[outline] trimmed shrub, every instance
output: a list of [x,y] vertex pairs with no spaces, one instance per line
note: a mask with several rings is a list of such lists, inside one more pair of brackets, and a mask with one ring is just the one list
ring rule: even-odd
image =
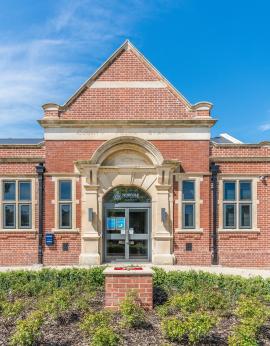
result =
[[265,323],[269,317],[269,308],[267,307],[257,299],[252,297],[241,297],[238,302],[236,307],[235,314],[239,319],[243,321],[244,319],[247,323],[249,322],[259,327]]
[[10,318],[17,317],[23,310],[25,306],[24,302],[23,301],[18,299],[19,300],[13,301],[15,302],[4,301],[0,303],[0,314],[1,314],[6,318]]
[[122,321],[121,322],[124,327],[132,328],[137,327],[144,325],[146,321],[145,317],[145,313],[144,309],[140,306],[140,301],[138,300],[138,296],[136,291],[135,291],[130,290],[127,294],[127,295],[120,304],[120,312],[122,317]]
[[227,314],[231,306],[230,299],[217,290],[213,290],[209,292],[205,292],[204,290],[200,292],[178,293],[173,295],[166,303],[162,305],[157,308],[158,314],[163,317],[180,313],[183,315],[200,310],[201,311],[208,311],[217,312],[221,315]]
[[235,299],[227,292],[222,291],[218,288],[216,287],[211,288],[213,289],[203,290],[197,293],[198,297],[199,303],[202,309],[205,310],[209,311],[217,312],[222,315],[224,315],[229,314],[231,309],[235,304]]
[[199,304],[199,300],[198,296],[191,292],[191,293],[180,294],[176,294],[169,298],[169,300],[163,305],[159,307],[158,308],[158,312],[161,317],[167,316],[170,315],[180,312],[183,314],[185,314],[196,311],[200,307]]
[[71,295],[68,289],[59,289],[55,290],[53,294],[42,302],[40,305],[40,309],[54,318],[58,318],[62,315],[69,309],[71,301]]
[[216,317],[215,317],[210,314],[206,312],[195,312],[190,314],[187,318],[185,322],[185,328],[188,339],[191,344],[195,344],[197,343],[203,338],[208,335],[212,328],[216,325],[217,321]]
[[238,326],[234,328],[233,334],[229,336],[228,341],[228,345],[231,346],[258,346],[258,343],[256,334],[257,330],[251,325],[239,324]]
[[239,323],[233,330],[232,336],[231,334],[228,340],[229,346],[253,346],[258,344],[257,339],[258,334],[260,329],[270,317],[270,309],[257,299],[253,297],[241,297],[238,302],[235,311],[235,315],[238,317]]
[[188,313],[196,311],[199,307],[199,302],[198,298],[195,294],[191,292],[192,293],[180,294],[174,295],[170,300],[170,306],[182,312],[183,313]]
[[175,317],[163,320],[161,325],[162,327],[163,335],[171,341],[181,342],[186,336],[190,344],[196,344],[206,336],[217,323],[217,319],[213,316],[205,312],[193,312],[188,315],[186,319],[182,320]]
[[44,314],[40,311],[35,311],[30,314],[25,320],[19,320],[16,326],[15,332],[12,336],[10,342],[10,346],[32,346],[37,340],[40,335],[40,329],[44,321]]
[[162,331],[165,337],[174,342],[180,342],[183,338],[186,332],[184,322],[175,317],[171,317],[173,318],[169,318],[162,321],[161,325]]
[[106,327],[101,327],[97,328],[93,336],[92,340],[90,344],[92,346],[118,346],[120,342],[120,337],[113,330],[113,329]]
[[106,310],[102,310],[104,311],[97,312],[93,312],[86,315],[80,325],[81,330],[83,330],[88,336],[92,336],[99,328],[108,328],[112,317],[110,312]]
[[75,310],[79,310],[81,312],[86,312],[90,310],[91,310],[91,304],[94,299],[96,296],[96,292],[81,292],[81,294],[75,297],[75,300],[74,300],[72,305]]

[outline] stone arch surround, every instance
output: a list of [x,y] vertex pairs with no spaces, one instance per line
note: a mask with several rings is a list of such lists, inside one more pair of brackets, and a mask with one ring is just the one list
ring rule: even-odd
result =
[[[104,143],[98,148],[89,161],[77,161],[75,164],[75,170],[80,173],[82,185],[82,198],[81,202],[82,206],[81,219],[82,228],[81,232],[82,244],[80,259],[80,264],[87,265],[103,263],[103,243],[102,239],[103,221],[103,198],[106,193],[113,188],[120,185],[131,186],[136,186],[143,189],[151,196],[152,202],[152,218],[151,222],[152,226],[151,234],[152,262],[156,264],[174,264],[173,245],[173,233],[172,229],[173,217],[173,181],[172,174],[180,163],[173,160],[169,161],[164,160],[163,156],[154,145],[149,142],[139,138],[129,137],[121,137],[110,140]],[[117,163],[117,160],[109,160],[107,159],[120,152],[123,158],[126,152],[130,156],[127,161],[127,165]],[[161,216],[161,210],[163,207],[166,211],[166,221],[162,223]],[[93,219],[89,220],[89,209],[91,208],[93,212]],[[136,153],[136,159],[132,165],[132,153]],[[137,163],[140,157],[142,162]],[[111,165],[105,165],[107,161]]]
[[164,159],[162,155],[158,149],[150,142],[140,138],[131,136],[122,136],[107,141],[104,143],[96,150],[92,156],[91,161],[92,164],[101,164],[105,158],[114,152],[121,150],[121,147],[125,148],[128,146],[142,153],[146,156],[152,161],[153,165],[162,165]]

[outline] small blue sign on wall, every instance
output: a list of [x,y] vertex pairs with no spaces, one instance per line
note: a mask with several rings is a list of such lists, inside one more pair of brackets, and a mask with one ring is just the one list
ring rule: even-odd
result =
[[54,245],[54,234],[52,233],[47,233],[45,236],[45,242],[47,246],[51,246]]
[[115,230],[116,226],[116,224],[115,217],[107,217],[106,224],[107,231],[108,230]]
[[117,217],[116,220],[116,229],[120,230],[124,230],[125,228],[125,217]]

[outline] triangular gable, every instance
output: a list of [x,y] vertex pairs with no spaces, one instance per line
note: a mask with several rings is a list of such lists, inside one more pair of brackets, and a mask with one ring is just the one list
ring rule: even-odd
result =
[[[126,40],[123,45],[118,48],[96,71],[70,98],[63,106],[64,109],[71,104],[80,94],[94,82],[98,80],[115,81],[127,80],[132,81],[163,81],[166,85],[184,104],[190,108],[192,106],[183,95],[170,84],[166,79],[137,49],[129,40]],[[130,63],[136,66],[132,74],[130,70],[123,71],[123,64],[124,60],[129,60]]]
[[67,102],[62,106],[50,103],[43,106],[45,113],[45,118],[48,120],[56,116],[64,121],[67,120],[105,121],[138,120],[150,121],[155,120],[166,120],[170,121],[179,120],[193,120],[203,118],[209,118],[212,105],[207,102],[203,102],[191,105],[180,92],[173,87],[160,73],[128,40],[123,45],[115,51],[111,57],[89,78]]

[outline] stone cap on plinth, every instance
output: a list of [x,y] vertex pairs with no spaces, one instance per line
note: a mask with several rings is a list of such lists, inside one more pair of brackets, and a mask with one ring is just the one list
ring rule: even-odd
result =
[[[153,271],[151,268],[145,267],[121,267],[116,266],[114,267],[108,267],[102,272],[106,275],[125,275],[134,276],[153,275]],[[142,268],[140,269],[135,269],[137,268]]]

